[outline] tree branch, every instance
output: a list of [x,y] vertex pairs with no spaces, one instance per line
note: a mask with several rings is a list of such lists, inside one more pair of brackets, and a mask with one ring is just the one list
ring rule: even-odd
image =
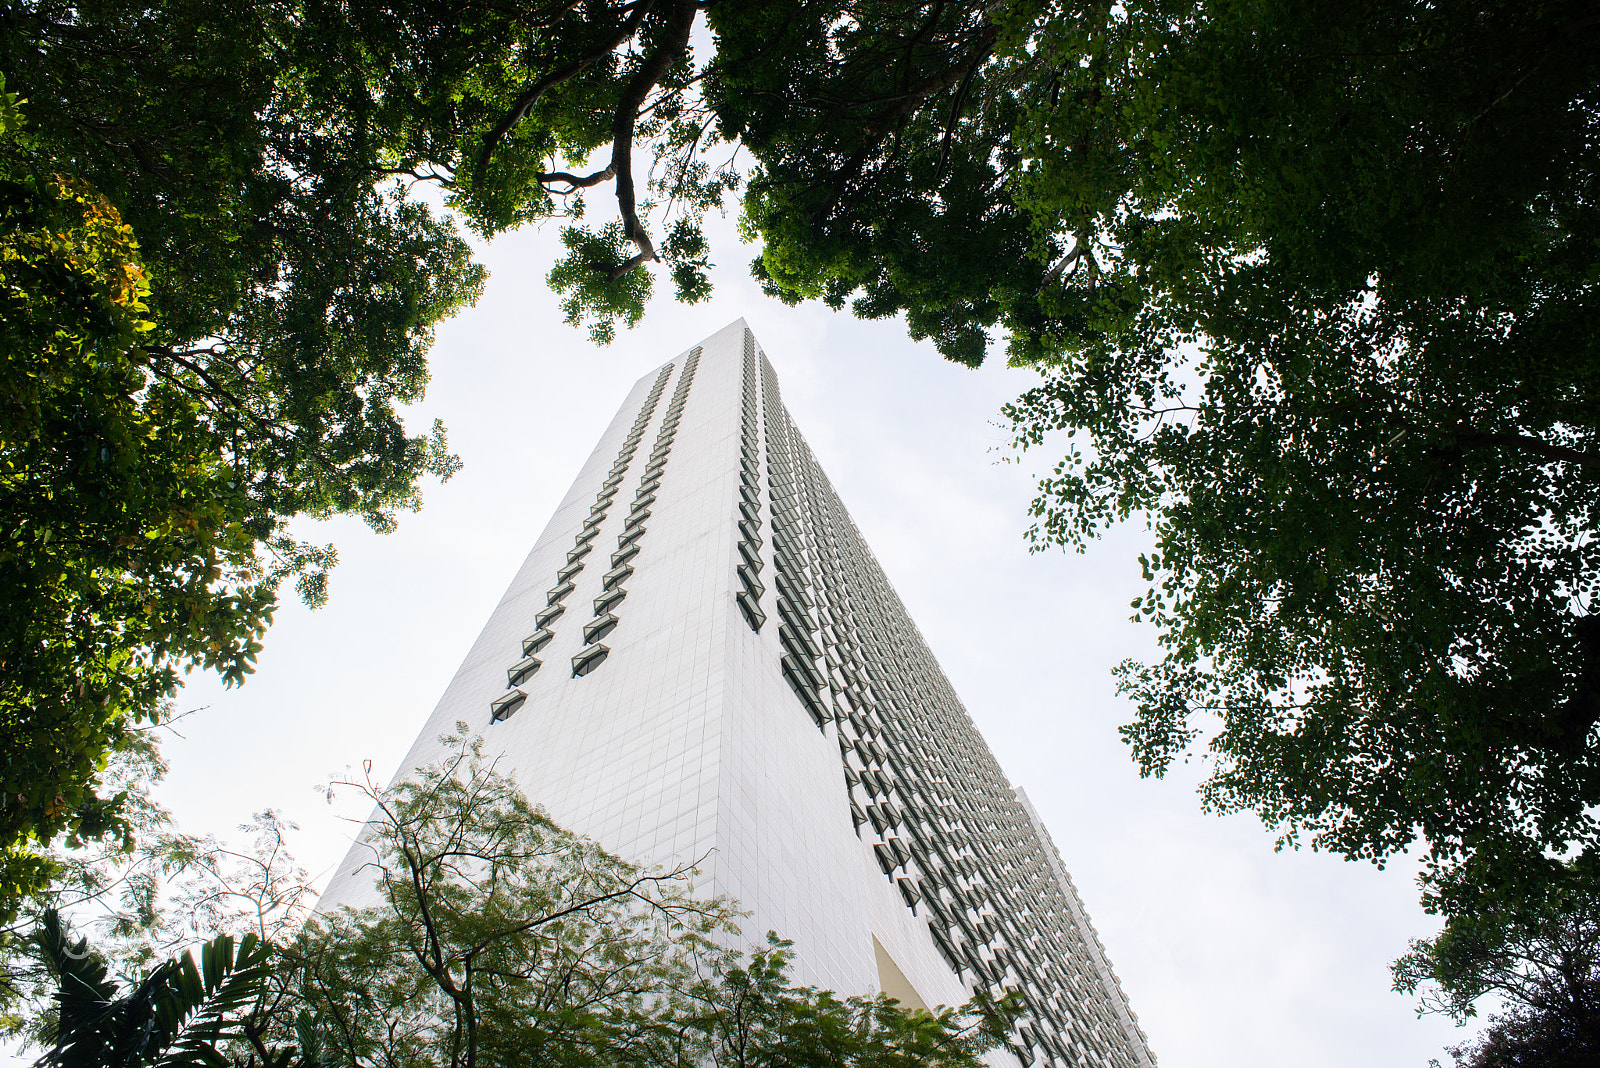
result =
[[490,160],[499,143],[506,135],[538,102],[548,90],[571,79],[606,57],[637,33],[655,0],[636,0],[633,11],[618,30],[598,47],[541,77],[522,93],[492,130],[485,140],[478,157],[475,173],[480,179],[486,171]]
[[661,44],[630,79],[619,100],[613,122],[613,143],[611,167],[616,177],[616,195],[625,237],[633,241],[640,251],[622,272],[632,269],[645,261],[659,258],[638,217],[631,155],[633,138],[640,108],[650,92],[687,51],[692,28],[698,13],[698,5],[692,0],[675,0],[666,20]]

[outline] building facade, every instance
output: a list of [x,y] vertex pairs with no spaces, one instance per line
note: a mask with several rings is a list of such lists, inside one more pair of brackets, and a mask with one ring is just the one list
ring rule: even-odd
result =
[[[885,991],[912,1005],[960,1004],[977,988],[1019,991],[1024,1009],[1007,1056],[1025,1065],[1149,1066],[1155,1062],[1052,841],[1022,792],[1009,784],[782,404],[773,369],[741,319],[637,382],[504,596],[403,763],[401,775],[443,756],[438,739],[461,720],[481,731],[500,764],[559,823],[630,859],[656,863],[701,858],[702,890],[737,899],[755,939],[772,929],[794,942],[796,980],[846,993]],[[323,902],[363,905],[375,900],[354,850],[325,893]]]

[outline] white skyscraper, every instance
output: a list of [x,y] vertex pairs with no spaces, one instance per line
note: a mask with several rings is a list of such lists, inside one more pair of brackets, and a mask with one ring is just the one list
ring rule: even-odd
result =
[[[495,610],[406,758],[400,776],[443,756],[437,739],[463,720],[482,733],[499,762],[556,821],[633,860],[704,859],[705,891],[737,898],[755,940],[770,929],[794,941],[796,980],[852,994],[884,990],[910,1005],[960,1004],[976,986],[1019,990],[1026,1006],[1011,1047],[1022,1064],[1149,1066],[1154,1060],[1050,838],[1022,792],[1009,784],[781,403],[775,374],[741,319],[637,382]],[[376,900],[354,850],[322,900],[360,906]]]

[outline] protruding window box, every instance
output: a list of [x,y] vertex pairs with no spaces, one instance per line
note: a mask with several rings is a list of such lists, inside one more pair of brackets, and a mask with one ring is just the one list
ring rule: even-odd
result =
[[603,589],[612,590],[634,573],[634,568],[630,565],[625,563],[605,573],[603,577]]
[[618,539],[619,550],[634,545],[639,538],[645,533],[646,527],[639,525],[625,529]]
[[581,677],[590,673],[602,663],[609,655],[610,649],[602,643],[585,648],[572,658],[573,678]]
[[759,632],[767,617],[760,607],[755,598],[745,591],[739,591],[736,595],[736,599],[745,618],[752,630]]
[[737,569],[738,576],[745,588],[754,598],[759,599],[765,591],[765,587],[756,576],[755,570],[746,565],[740,564]]
[[508,686],[517,688],[533,676],[540,669],[542,662],[537,658],[530,655],[508,669]]
[[744,541],[748,542],[755,546],[759,546],[762,542],[758,524],[748,519],[741,519],[738,524],[738,528]]
[[755,486],[747,484],[742,484],[740,488],[740,494],[743,500],[754,506],[759,507],[759,503],[760,495],[758,490]]
[[613,553],[611,557],[612,566],[620,566],[631,560],[640,550],[640,546],[635,541]]
[[545,628],[541,628],[522,640],[522,649],[525,656],[531,656],[550,642],[554,637],[553,632]]
[[759,504],[746,500],[741,500],[739,504],[739,509],[743,522],[758,523],[760,516]]
[[571,563],[579,561],[592,550],[592,543],[586,541],[577,545],[567,553],[567,560]]
[[625,527],[633,527],[638,526],[644,522],[652,513],[648,507],[641,508],[637,508],[630,512],[625,523]]
[[758,574],[764,566],[759,553],[759,543],[752,543],[742,539],[737,546],[744,566],[748,567]]
[[539,627],[546,628],[564,613],[565,607],[559,603],[547,608],[536,615],[535,620]]
[[661,479],[659,474],[654,474],[640,484],[637,492],[640,494],[652,493],[659,488]]
[[558,571],[556,576],[559,582],[570,582],[577,574],[583,570],[584,564],[580,561],[573,561],[564,566]]
[[618,470],[608,476],[602,485],[604,490],[611,490],[616,488],[625,479],[625,471]]
[[521,707],[527,700],[527,694],[519,689],[512,689],[491,702],[490,706],[491,714],[491,723],[507,719]]
[[633,503],[630,511],[634,512],[653,503],[656,499],[656,494],[652,492],[638,494]]
[[575,589],[575,584],[571,581],[566,581],[547,592],[547,603],[553,605],[557,603],[563,599]]
[[592,644],[599,641],[612,631],[619,624],[619,618],[611,613],[607,613],[585,625],[584,632],[585,643]]
[[620,587],[603,594],[594,600],[594,610],[597,617],[609,612],[626,597],[626,590]]

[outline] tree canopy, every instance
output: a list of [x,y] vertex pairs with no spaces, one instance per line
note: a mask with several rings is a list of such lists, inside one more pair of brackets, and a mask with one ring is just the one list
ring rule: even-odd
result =
[[611,1068],[711,1065],[721,1068],[826,1064],[844,1068],[979,1068],[984,1053],[1004,1040],[1008,1007],[984,1002],[932,1011],[903,1009],[887,996],[842,996],[789,982],[789,944],[770,934],[766,946],[739,948],[732,902],[694,896],[691,868],[643,869],[554,824],[481,756],[480,744],[458,735],[446,739],[448,756],[391,789],[349,780],[329,789],[356,788],[378,808],[365,837],[376,904],[305,917],[305,877],[284,849],[284,825],[268,813],[258,820],[253,849],[169,850],[169,868],[188,872],[147,895],[142,888],[109,905],[98,946],[69,932],[56,908],[43,909],[31,938],[46,968],[54,1008],[34,1028],[46,1051],[41,1068],[98,1068],[108,1062],[162,1065],[256,1064],[289,1067],[386,1064],[467,1068],[537,1064]]
[[[245,670],[281,577],[316,573],[317,554],[286,539],[286,517],[349,511],[375,520],[414,503],[417,475],[450,470],[441,440],[406,435],[395,406],[419,395],[430,325],[472,296],[480,278],[458,236],[406,192],[425,182],[481,237],[537,220],[561,221],[567,255],[548,277],[598,341],[639,318],[659,261],[685,301],[708,294],[703,215],[737,187],[757,277],[772,294],[905,321],[950,359],[977,365],[996,342],[1042,377],[1008,410],[1021,448],[1067,448],[1034,505],[1038,543],[1076,545],[1116,522],[1146,515],[1157,539],[1138,613],[1158,626],[1165,657],[1121,670],[1139,712],[1125,731],[1142,770],[1157,775],[1197,745],[1214,764],[1204,803],[1257,812],[1288,841],[1381,861],[1420,842],[1430,858],[1429,904],[1454,915],[1494,900],[1536,902],[1567,876],[1559,857],[1598,844],[1600,635],[1592,621],[1596,474],[1598,19],[1580,0],[1488,5],[978,0],[602,0],[511,9],[482,4],[32,2],[0,10],[4,66],[35,125],[8,165],[34,200],[114,208],[126,263],[122,318],[133,408],[168,403],[158,447],[196,459],[135,493],[124,519],[86,535],[85,571],[117,595],[155,568],[161,592],[97,609],[100,585],[38,593],[60,571],[42,546],[6,559],[21,602],[70,620],[70,640],[7,632],[6,665],[56,658],[6,706],[15,723],[103,723],[86,743],[51,739],[23,753],[63,785],[5,795],[12,842],[95,824],[91,766],[124,723],[152,714],[176,663]],[[63,393],[72,426],[96,406],[100,385]],[[57,466],[85,463],[109,430],[65,446]],[[205,506],[164,503],[201,479]]]

